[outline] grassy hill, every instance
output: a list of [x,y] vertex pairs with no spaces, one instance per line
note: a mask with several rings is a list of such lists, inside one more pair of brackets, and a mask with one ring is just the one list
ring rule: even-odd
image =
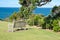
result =
[[60,40],[60,34],[58,33],[56,33],[54,32],[41,29],[37,29],[35,28],[27,30],[16,32],[7,32],[8,30],[8,22],[0,21],[0,40]]

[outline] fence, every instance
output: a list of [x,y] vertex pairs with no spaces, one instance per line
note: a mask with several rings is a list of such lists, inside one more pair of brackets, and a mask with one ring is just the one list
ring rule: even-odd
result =
[[25,28],[26,26],[26,22],[24,21],[18,20],[20,21],[13,21],[13,23],[9,23],[8,26],[8,32],[13,32],[14,30],[14,28],[21,29],[21,28]]

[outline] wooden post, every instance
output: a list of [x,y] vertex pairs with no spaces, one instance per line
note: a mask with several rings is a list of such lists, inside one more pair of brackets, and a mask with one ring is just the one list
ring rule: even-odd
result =
[[10,27],[10,23],[8,23],[8,32],[12,31],[11,30]]
[[59,22],[59,28],[60,26],[60,20]]
[[8,26],[8,32],[12,32],[12,25],[9,21]]
[[15,24],[15,20],[13,20],[12,29],[12,33],[14,30]]

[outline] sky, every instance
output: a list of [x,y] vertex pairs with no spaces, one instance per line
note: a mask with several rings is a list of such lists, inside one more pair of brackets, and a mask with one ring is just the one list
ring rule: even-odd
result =
[[22,5],[19,4],[19,0],[0,0],[0,7],[20,7]]
[[[0,7],[21,7],[21,6],[18,2],[20,1],[18,0],[0,0]],[[42,8],[46,7],[44,8],[50,8],[56,5],[59,6],[60,4],[60,0],[52,0],[51,2],[47,3],[47,4],[40,7],[38,8],[44,7]]]

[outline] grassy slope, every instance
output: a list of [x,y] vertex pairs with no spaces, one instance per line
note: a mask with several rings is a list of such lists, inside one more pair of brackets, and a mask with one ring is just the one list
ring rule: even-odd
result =
[[8,28],[7,24],[8,26],[8,23],[6,22],[1,22],[0,20],[0,40],[60,40],[60,34],[57,34],[57,33],[44,30],[40,29],[36,30],[38,29],[31,29],[23,31],[17,32],[7,32]]

